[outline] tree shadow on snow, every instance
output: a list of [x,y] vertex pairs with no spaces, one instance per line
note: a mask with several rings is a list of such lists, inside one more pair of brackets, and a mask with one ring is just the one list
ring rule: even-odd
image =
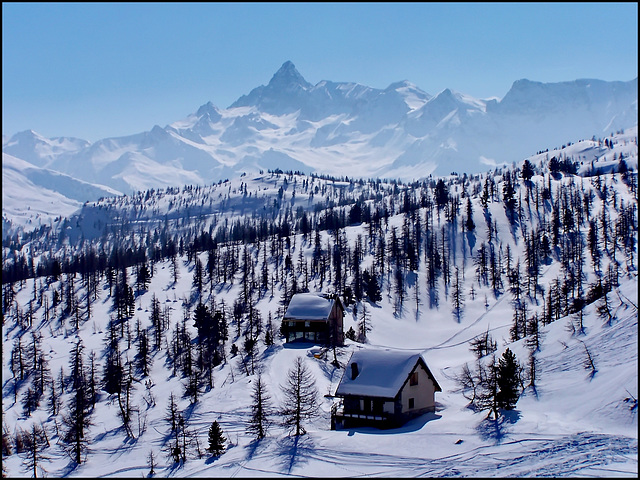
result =
[[283,438],[279,445],[277,456],[281,465],[286,473],[290,474],[294,467],[299,466],[307,462],[314,450],[314,444],[310,437],[302,435]]
[[59,478],[63,478],[67,477],[73,473],[79,466],[74,460],[70,460],[68,464],[61,469],[57,474],[59,475]]
[[530,394],[537,399],[538,399],[539,396],[537,388],[535,385],[529,385],[522,393],[523,396]]
[[206,459],[204,463],[206,464],[204,465],[210,465],[217,461],[220,457],[220,455],[214,455],[210,454],[209,458]]
[[264,361],[273,356],[279,351],[283,348],[283,346],[279,344],[274,343],[274,344],[267,346],[264,351],[260,358],[263,362]]
[[505,436],[509,433],[509,425],[515,424],[520,419],[521,415],[519,411],[515,410],[501,410],[500,415],[497,419],[487,417],[483,421],[479,423],[476,429],[478,433],[483,440],[494,439],[496,443],[500,443]]
[[260,446],[264,444],[264,438],[262,439],[254,439],[245,447],[246,455],[245,459],[247,460],[251,460],[253,458],[257,451]]
[[194,412],[197,406],[197,403],[190,403],[187,407],[182,410],[184,417],[185,421],[188,421],[191,417],[191,416]]
[[473,250],[476,244],[476,237],[475,233],[471,232],[467,232],[466,235],[468,245],[469,249],[469,257],[473,256]]

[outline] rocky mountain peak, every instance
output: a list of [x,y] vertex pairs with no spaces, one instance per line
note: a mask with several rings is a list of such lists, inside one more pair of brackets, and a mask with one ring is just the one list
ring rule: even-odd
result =
[[305,80],[303,76],[299,73],[294,64],[290,61],[286,61],[274,75],[270,81],[268,86],[272,88],[298,86],[306,89],[311,87],[312,85]]

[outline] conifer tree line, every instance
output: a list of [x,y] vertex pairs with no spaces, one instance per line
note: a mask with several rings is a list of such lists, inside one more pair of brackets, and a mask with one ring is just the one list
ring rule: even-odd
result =
[[[14,322],[17,328],[9,355],[11,375],[6,390],[19,402],[26,417],[43,408],[56,418],[56,432],[43,432],[62,442],[73,461],[81,464],[87,456],[87,430],[91,428],[96,402],[107,399],[116,406],[123,433],[133,441],[146,432],[145,407],[156,404],[150,372],[159,353],[166,357],[165,367],[182,382],[182,390],[170,398],[168,457],[183,463],[191,453],[205,450],[221,456],[224,436],[219,422],[201,448],[187,418],[181,417],[175,405],[182,399],[196,405],[205,393],[216,387],[215,368],[230,363],[235,373],[255,377],[248,431],[260,440],[276,421],[294,435],[305,434],[305,424],[317,414],[317,392],[305,363],[297,360],[288,377],[284,405],[272,405],[269,387],[261,376],[261,351],[276,343],[282,331],[280,321],[293,294],[321,290],[338,294],[353,311],[356,328],[347,332],[348,338],[365,343],[372,327],[371,306],[387,299],[398,317],[414,312],[417,320],[428,308],[449,308],[453,321],[464,322],[465,303],[476,301],[477,291],[488,291],[494,300],[508,294],[513,308],[510,341],[526,338],[532,352],[525,367],[511,354],[495,358],[496,348],[489,337],[472,346],[479,362],[461,372],[461,389],[475,407],[496,412],[513,407],[526,382],[535,386],[535,353],[540,347],[542,326],[571,314],[578,335],[582,310],[594,301],[603,322],[613,322],[612,292],[636,261],[637,203],[619,198],[612,182],[620,182],[637,197],[636,172],[578,177],[567,164],[558,168],[551,162],[545,166],[503,167],[490,174],[433,179],[410,183],[340,179],[279,172],[269,177],[280,186],[276,197],[260,202],[259,191],[249,191],[247,183],[159,190],[105,200],[86,209],[120,217],[120,224],[96,224],[94,238],[75,238],[74,229],[46,229],[3,241],[3,322]],[[103,351],[87,352],[80,341],[72,346],[69,367],[58,372],[48,371],[49,352],[42,350],[41,329],[70,337],[92,321],[97,300],[111,303],[107,326],[102,333]],[[171,271],[169,290],[187,274],[192,289],[183,299],[149,289],[160,267]],[[515,254],[511,240],[499,226],[496,212],[503,212],[524,254]],[[542,270],[557,261],[561,272],[549,285],[540,285]],[[32,463],[38,463],[41,432],[31,432]],[[238,293],[234,302],[226,302],[216,293],[233,285]],[[323,200],[306,209],[292,200],[303,195]],[[235,216],[225,218],[213,205],[218,195]],[[278,298],[278,308],[263,315],[260,300]],[[153,219],[153,211],[170,198],[168,212]],[[29,303],[18,304],[17,293],[29,287]],[[145,388],[144,406],[132,399]],[[356,236],[348,235],[349,228],[361,226]]]
[[[583,293],[582,275],[574,268],[583,268],[586,260],[585,242],[594,268],[601,272],[604,254],[615,264],[621,253],[628,266],[633,261],[637,206],[618,200],[601,176],[561,183],[551,186],[551,172],[543,182],[532,183],[518,170],[505,169],[502,173],[502,196],[490,175],[472,180],[465,176],[445,184],[444,180],[382,187],[380,183],[364,184],[360,196],[352,199],[327,200],[328,208],[312,212],[281,207],[275,219],[245,217],[231,225],[212,223],[208,230],[197,231],[195,227],[176,232],[166,223],[163,229],[135,233],[123,239],[120,232],[96,248],[87,244],[75,255],[65,255],[61,261],[51,248],[34,264],[34,258],[15,254],[3,261],[3,303],[10,303],[15,284],[36,276],[50,284],[65,276],[55,303],[63,299],[63,309],[67,314],[90,317],[92,297],[96,297],[96,286],[105,279],[117,305],[117,317],[121,319],[126,308],[132,309],[134,294],[146,291],[157,262],[170,259],[175,283],[179,270],[176,259],[184,254],[194,269],[194,285],[200,295],[205,287],[232,282],[238,273],[242,273],[244,305],[249,288],[260,282],[262,292],[274,289],[266,272],[275,267],[275,283],[287,286],[284,301],[296,291],[307,291],[311,279],[317,279],[321,289],[328,283],[339,294],[352,294],[356,300],[377,298],[376,285],[384,283],[395,298],[396,312],[400,315],[407,300],[406,276],[412,272],[425,270],[430,306],[436,306],[438,282],[448,289],[455,273],[454,263],[472,261],[476,266],[477,285],[491,287],[496,296],[504,292],[505,280],[522,273],[528,296],[538,294],[537,278],[543,265],[553,258],[561,261],[567,275],[566,295],[586,295],[589,302],[599,292]],[[508,245],[499,237],[489,206],[501,201],[513,228],[520,228],[526,250],[524,259],[509,258]],[[478,227],[471,198],[478,194],[486,224],[486,240],[473,247]],[[345,227],[363,223],[369,227],[354,246],[345,240]],[[88,293],[82,303],[75,293],[75,278],[79,274]],[[595,212],[594,200],[597,195],[601,205],[611,204],[619,214],[613,221],[607,207]],[[404,216],[403,227],[389,227],[388,219],[396,215]],[[365,255],[373,255],[376,260],[369,270],[359,267]],[[303,247],[314,249],[312,262],[302,256]],[[301,192],[310,191],[309,180],[303,177]],[[635,188],[634,175],[626,175],[630,190]],[[512,262],[519,261],[522,272],[512,272]],[[33,308],[39,307],[43,296],[35,295]],[[300,235],[303,244],[296,250],[296,235]],[[135,275],[135,279],[127,279],[127,268]],[[456,299],[457,311],[461,308],[459,294]],[[113,246],[108,254],[105,249],[110,242]],[[535,217],[539,219],[535,226],[530,220]],[[261,271],[254,268],[262,260]]]

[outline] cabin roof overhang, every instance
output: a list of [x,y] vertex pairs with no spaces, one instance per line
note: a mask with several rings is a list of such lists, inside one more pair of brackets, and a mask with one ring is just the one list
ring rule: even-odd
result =
[[422,366],[433,383],[435,391],[443,391],[431,372],[421,354],[408,354],[406,352],[386,350],[360,350],[353,353],[348,364],[357,363],[358,367],[358,374],[353,379],[350,370],[346,369],[335,392],[336,397],[356,396],[363,397],[396,399],[408,381],[411,374],[418,365]]
[[359,394],[351,393],[345,394],[336,392],[335,397],[344,398],[365,398],[378,399],[386,401],[393,401],[397,400],[399,393],[394,396],[385,396],[373,395]]
[[284,320],[315,321],[328,321],[335,303],[343,310],[342,305],[338,297],[326,297],[318,294],[306,293],[294,294],[283,317]]

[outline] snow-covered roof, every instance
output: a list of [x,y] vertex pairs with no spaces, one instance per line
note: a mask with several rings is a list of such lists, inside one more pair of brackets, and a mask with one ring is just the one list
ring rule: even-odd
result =
[[326,320],[329,316],[335,300],[331,298],[326,298],[318,294],[308,293],[299,293],[292,296],[290,303],[284,316],[285,319],[288,318],[303,320]]
[[[336,392],[335,396],[354,395],[389,398],[395,398],[401,388],[418,361],[422,360],[436,386],[437,391],[441,390],[428,368],[426,362],[420,353],[416,353],[387,349],[362,349],[356,351],[352,354]],[[354,362],[358,365],[358,374],[355,379],[351,378],[351,366]]]

